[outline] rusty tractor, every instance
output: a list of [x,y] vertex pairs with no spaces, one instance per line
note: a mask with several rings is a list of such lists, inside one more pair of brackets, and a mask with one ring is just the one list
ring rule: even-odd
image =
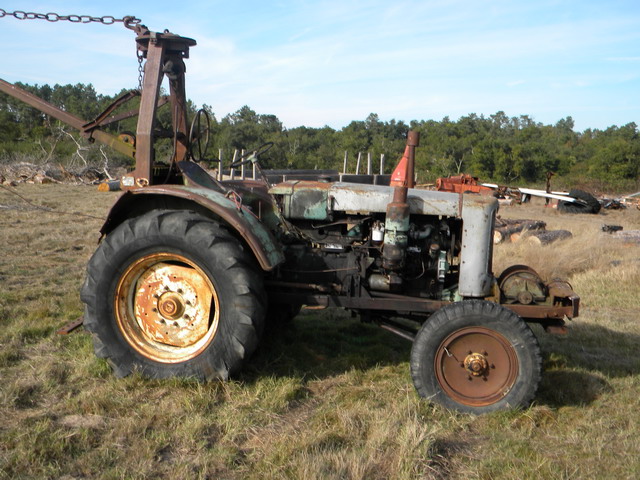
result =
[[[419,395],[452,409],[474,413],[526,406],[534,399],[541,375],[541,351],[528,323],[539,323],[549,332],[564,333],[566,319],[578,317],[579,299],[568,283],[559,280],[546,285],[532,268],[520,265],[509,268],[496,278],[492,272],[492,233],[498,202],[490,196],[414,189],[414,153],[419,144],[419,133],[408,132],[405,153],[390,178],[362,175],[352,179],[339,176],[261,171],[260,156],[270,145],[264,145],[237,159],[230,167],[252,164],[257,174],[251,179],[223,179],[210,175],[192,160],[204,158],[207,140],[206,113],[201,111],[188,122],[185,91],[185,61],[195,40],[167,32],[152,32],[140,23],[125,22],[135,33],[139,58],[144,62],[143,87],[116,100],[105,112],[92,121],[77,118],[1,80],[1,90],[78,129],[87,139],[102,141],[135,160],[135,169],[120,180],[124,192],[112,207],[101,230],[102,239],[88,266],[80,297],[85,305],[84,326],[93,336],[96,356],[106,358],[119,377],[138,371],[154,379],[174,376],[224,380],[238,372],[257,346],[266,323],[282,324],[295,316],[303,306],[344,308],[412,342],[410,372]],[[137,134],[118,137],[107,133],[106,125],[137,114]],[[168,137],[174,145],[167,161],[156,160],[155,141]],[[172,113],[172,129],[158,128],[156,115],[163,104],[168,104]],[[139,94],[140,108],[115,114],[115,110]],[[168,78],[169,96],[160,97],[162,78]]]

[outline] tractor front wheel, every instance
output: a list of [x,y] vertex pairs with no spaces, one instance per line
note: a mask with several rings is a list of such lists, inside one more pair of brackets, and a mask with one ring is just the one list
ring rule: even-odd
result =
[[480,414],[501,409],[528,406],[536,394],[541,374],[541,361],[540,350],[536,337],[526,323],[515,313],[495,303],[477,300],[465,300],[444,307],[432,315],[422,326],[415,338],[411,354],[411,375],[419,395],[449,408],[469,413]]

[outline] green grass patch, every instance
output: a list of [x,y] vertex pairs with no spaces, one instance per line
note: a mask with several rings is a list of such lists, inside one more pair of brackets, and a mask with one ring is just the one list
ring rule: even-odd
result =
[[[242,373],[230,382],[198,383],[188,379],[148,380],[137,375],[115,379],[107,362],[94,356],[91,336],[82,330],[67,336],[56,335],[57,328],[83,314],[79,296],[85,265],[96,244],[100,220],[65,218],[49,213],[7,209],[0,220],[0,415],[0,479],[65,478],[144,479],[148,478],[303,479],[525,479],[640,478],[640,431],[637,413],[640,409],[640,325],[637,321],[638,247],[613,244],[610,237],[600,238],[601,223],[624,224],[626,229],[640,228],[640,219],[632,212],[609,212],[604,216],[562,216],[538,205],[501,210],[509,218],[543,218],[551,228],[570,228],[575,236],[563,246],[533,250],[512,244],[496,247],[497,272],[507,264],[529,263],[546,277],[565,276],[582,298],[583,309],[567,336],[550,336],[535,327],[543,351],[545,374],[532,408],[475,417],[453,413],[416,397],[409,374],[410,343],[339,311],[304,311],[288,328],[268,333]],[[98,193],[94,188],[62,186],[20,186],[21,194],[70,210],[100,216],[106,213],[116,195]],[[2,204],[20,201],[0,191]]]

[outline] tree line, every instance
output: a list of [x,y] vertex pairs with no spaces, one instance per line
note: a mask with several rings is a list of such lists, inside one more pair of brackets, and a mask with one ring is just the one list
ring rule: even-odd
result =
[[[549,126],[538,122],[526,115],[511,118],[501,111],[489,116],[470,114],[453,121],[447,117],[440,120],[383,121],[373,112],[365,120],[355,120],[339,130],[330,127],[314,128],[302,126],[286,129],[275,115],[258,113],[246,106],[218,120],[210,106],[204,106],[211,116],[211,138],[209,154],[212,160],[217,159],[219,148],[225,152],[227,164],[234,149],[250,149],[271,141],[275,145],[262,160],[266,168],[330,169],[342,170],[345,151],[350,158],[349,171],[354,172],[357,152],[370,153],[377,163],[382,154],[386,159],[386,173],[390,172],[403,151],[408,129],[417,130],[421,135],[421,145],[415,154],[419,183],[433,182],[437,177],[468,173],[487,181],[511,185],[542,184],[548,171],[555,172],[558,185],[589,185],[593,188],[627,190],[637,189],[640,175],[640,134],[636,123],[577,132],[570,115]],[[0,161],[9,162],[24,160],[68,164],[72,162],[96,163],[108,160],[112,166],[128,162],[115,152],[89,144],[72,129],[3,93],[0,97]],[[98,94],[92,85],[34,85],[16,84],[53,104],[88,121],[93,119],[120,94],[113,96]],[[135,117],[109,127],[113,133],[135,132]],[[172,150],[168,141],[158,147],[157,159],[168,158]],[[159,124],[170,125],[170,110],[166,107],[159,110]],[[188,108],[191,119],[197,108],[189,101]],[[122,109],[136,108],[135,100]]]

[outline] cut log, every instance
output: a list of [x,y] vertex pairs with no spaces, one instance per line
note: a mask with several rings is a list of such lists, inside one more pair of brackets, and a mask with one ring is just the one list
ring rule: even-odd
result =
[[571,232],[564,230],[554,230],[552,231],[534,231],[530,232],[527,238],[527,241],[529,244],[538,246],[545,245],[564,239],[569,238],[572,236]]
[[507,219],[499,217],[497,217],[496,220],[495,224],[496,228],[501,227],[503,227],[509,225],[514,225],[519,224],[523,222],[532,222],[536,220],[524,219]]
[[627,231],[617,231],[611,234],[614,237],[619,238],[623,240],[623,241],[640,243],[640,230],[629,230]]
[[120,184],[120,180],[113,180],[115,181],[111,181],[100,183],[98,187],[98,191],[103,192],[117,191],[121,190]]
[[511,235],[525,231],[540,230],[544,230],[546,227],[546,222],[535,220],[508,220],[502,225],[496,227],[494,231],[494,244],[498,244],[510,239],[513,241]]

